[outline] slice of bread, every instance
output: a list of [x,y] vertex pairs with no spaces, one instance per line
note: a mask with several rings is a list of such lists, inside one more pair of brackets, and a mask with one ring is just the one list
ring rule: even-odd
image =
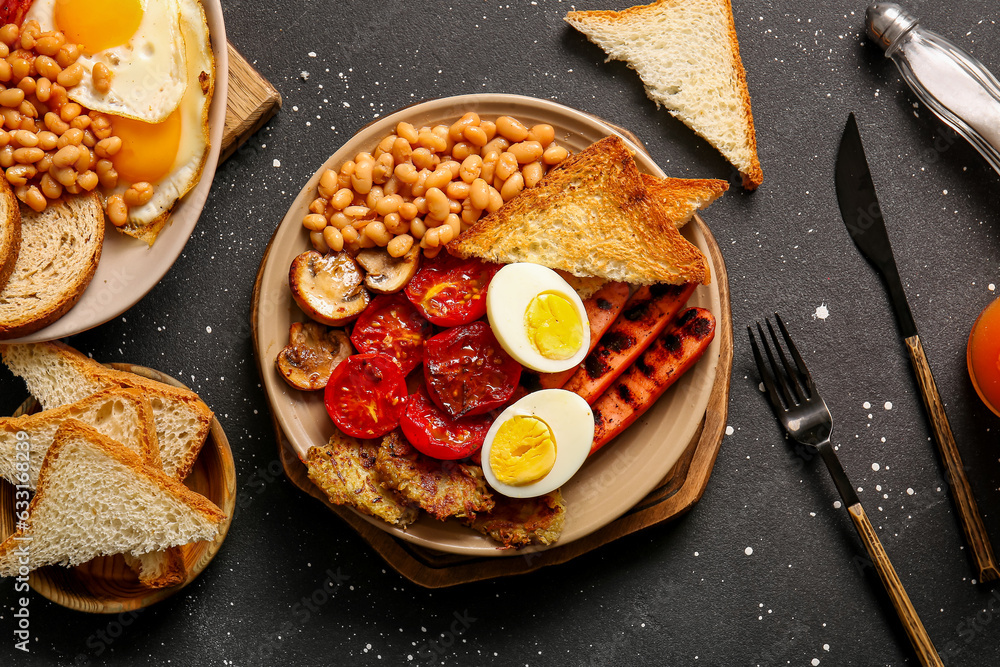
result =
[[8,339],[30,334],[54,322],[72,308],[88,286],[96,270],[102,251],[105,224],[103,209],[99,196],[94,194],[70,197],[63,201],[52,201],[41,214],[21,205],[21,239],[20,248],[12,274],[0,293],[0,339]]
[[7,283],[14,269],[19,252],[21,241],[21,223],[20,210],[18,203],[5,178],[0,180],[0,293]]
[[164,473],[181,481],[188,475],[208,435],[212,417],[212,411],[192,391],[174,387],[133,374],[110,369],[83,355],[66,345],[58,342],[0,345],[0,356],[11,371],[25,380],[29,391],[46,409],[73,403],[104,389],[114,387],[142,389],[152,404]]
[[679,229],[689,222],[697,210],[704,209],[728,190],[728,182],[716,179],[697,179],[659,178],[643,173],[642,178],[649,195],[662,209],[671,222]]
[[[53,442],[58,428],[70,418],[81,422],[127,447],[151,466],[160,467],[161,463],[152,408],[142,391],[135,389],[121,389],[117,387],[100,392],[75,403],[34,414],[11,418],[0,418],[0,476],[15,484],[21,484],[35,490],[43,460]],[[19,441],[28,443],[28,460],[24,460],[24,448],[18,448]]]
[[29,506],[27,518],[18,521],[18,529],[0,544],[0,576],[16,576],[24,557],[30,570],[53,564],[78,565],[98,556],[127,552],[137,555],[193,542],[215,539],[225,515],[213,503],[143,462],[135,453],[80,422],[69,420],[61,426],[43,463],[37,490]]
[[762,183],[762,171],[757,154],[756,137],[745,73],[740,56],[730,0],[660,0],[651,4],[618,11],[572,11],[564,19],[605,51],[611,59],[622,60],[638,73],[649,97],[687,125],[719,150],[741,173],[744,187],[753,190]]
[[707,263],[701,252],[681,235],[659,205],[648,193],[630,152],[620,137],[614,135],[605,138],[565,160],[545,176],[536,187],[526,190],[464,232],[447,246],[449,251],[461,257],[473,256],[496,263],[531,262],[582,277],[596,277],[635,284],[704,282],[708,277]]

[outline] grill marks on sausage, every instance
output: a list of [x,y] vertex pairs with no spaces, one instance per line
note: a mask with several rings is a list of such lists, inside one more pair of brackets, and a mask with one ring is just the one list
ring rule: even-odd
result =
[[602,298],[596,298],[596,304],[598,309],[606,311],[611,309],[615,306],[611,302],[606,299]]

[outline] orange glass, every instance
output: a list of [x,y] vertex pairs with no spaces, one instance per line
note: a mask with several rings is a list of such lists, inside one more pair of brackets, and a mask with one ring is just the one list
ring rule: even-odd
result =
[[993,412],[1000,416],[1000,298],[986,308],[977,320],[971,332],[968,345],[967,360],[970,377],[980,397]]

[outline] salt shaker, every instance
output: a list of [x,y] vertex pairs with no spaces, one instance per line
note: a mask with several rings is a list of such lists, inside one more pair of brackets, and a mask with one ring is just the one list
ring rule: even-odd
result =
[[977,149],[996,171],[1000,174],[1000,82],[976,59],[952,42],[938,34],[920,26],[916,19],[896,3],[875,3],[867,9],[867,31],[870,38],[879,44],[896,64],[904,79],[923,104]]

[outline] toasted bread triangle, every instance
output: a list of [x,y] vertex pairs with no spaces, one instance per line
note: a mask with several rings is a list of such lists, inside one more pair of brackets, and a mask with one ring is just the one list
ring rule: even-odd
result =
[[642,178],[650,197],[661,207],[668,219],[679,229],[692,219],[695,212],[708,206],[728,190],[728,182],[716,179],[701,179],[659,178],[643,173]]
[[133,451],[79,422],[69,419],[59,429],[42,465],[37,491],[29,506],[27,520],[20,520],[16,531],[0,544],[0,576],[14,576],[18,573],[21,554],[26,557],[28,570],[54,564],[78,565],[100,555],[129,552],[136,555],[191,542],[214,539],[225,516],[213,503],[143,462]]
[[707,265],[702,252],[681,236],[662,208],[648,193],[629,150],[619,136],[609,136],[567,159],[543,178],[536,187],[525,191],[463,233],[446,247],[461,258],[473,256],[496,263],[532,262],[582,277],[600,277],[608,280],[638,284],[704,282],[708,277]]
[[745,73],[741,60],[730,0],[659,0],[651,4],[633,7],[620,11],[571,11],[564,19],[605,51],[611,59],[621,60],[638,73],[645,86],[647,95],[718,149],[741,173],[744,187],[752,190],[759,186],[763,177],[757,153],[756,137]]

